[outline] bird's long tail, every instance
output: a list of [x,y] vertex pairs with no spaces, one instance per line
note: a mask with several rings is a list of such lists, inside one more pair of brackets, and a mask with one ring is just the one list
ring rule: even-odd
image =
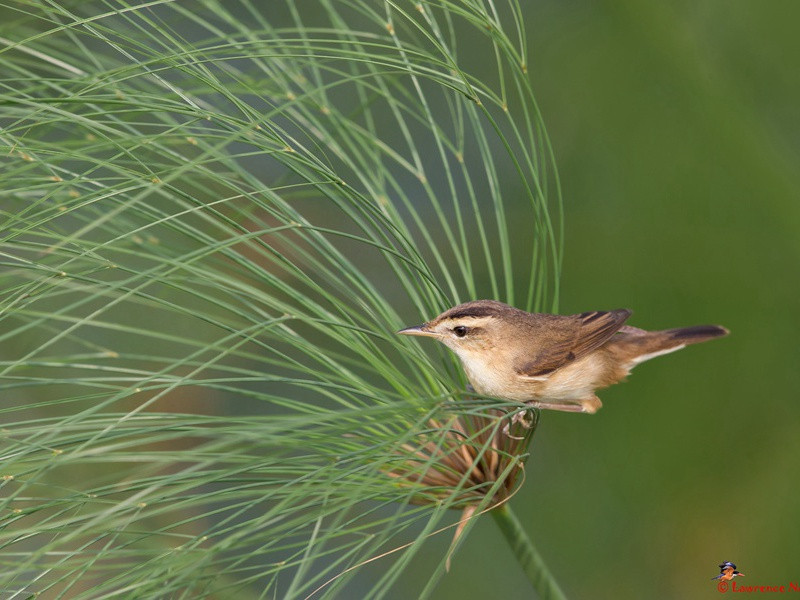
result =
[[612,340],[610,346],[629,362],[631,366],[657,356],[678,350],[688,345],[702,342],[727,335],[729,331],[723,327],[714,325],[701,325],[660,331],[646,331],[628,327],[622,329]]
[[715,325],[702,325],[666,330],[661,332],[657,332],[665,335],[670,339],[674,340],[686,345],[701,342],[718,337],[724,336],[728,334],[728,330],[723,327]]

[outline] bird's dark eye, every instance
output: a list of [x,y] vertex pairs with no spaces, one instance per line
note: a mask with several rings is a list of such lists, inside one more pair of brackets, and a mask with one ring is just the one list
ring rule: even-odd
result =
[[454,334],[458,337],[464,337],[467,333],[468,329],[464,326],[457,326],[453,328],[453,330]]

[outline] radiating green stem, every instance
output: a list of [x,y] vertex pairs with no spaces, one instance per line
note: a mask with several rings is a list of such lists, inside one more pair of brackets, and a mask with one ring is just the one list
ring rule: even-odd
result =
[[491,512],[496,522],[500,528],[522,568],[541,600],[566,600],[566,596],[547,567],[534,545],[519,521],[506,503]]

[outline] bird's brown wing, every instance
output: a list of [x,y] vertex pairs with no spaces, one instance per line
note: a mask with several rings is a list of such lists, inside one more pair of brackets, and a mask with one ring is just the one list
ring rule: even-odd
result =
[[553,318],[543,325],[543,330],[539,333],[542,340],[542,348],[535,357],[526,356],[520,358],[516,371],[521,375],[527,377],[543,377],[599,348],[622,327],[626,319],[631,315],[631,311],[626,309],[609,311],[596,311]]

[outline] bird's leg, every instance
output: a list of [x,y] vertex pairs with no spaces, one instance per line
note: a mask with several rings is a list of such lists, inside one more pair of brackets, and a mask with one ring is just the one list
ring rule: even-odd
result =
[[564,412],[587,412],[581,404],[552,402],[554,403],[540,402],[532,402],[530,406],[544,410],[552,410]]
[[532,402],[530,405],[537,408],[547,410],[553,410],[565,412],[581,412],[591,414],[596,413],[599,408],[602,407],[602,403],[596,395],[591,396],[573,403],[559,402]]

